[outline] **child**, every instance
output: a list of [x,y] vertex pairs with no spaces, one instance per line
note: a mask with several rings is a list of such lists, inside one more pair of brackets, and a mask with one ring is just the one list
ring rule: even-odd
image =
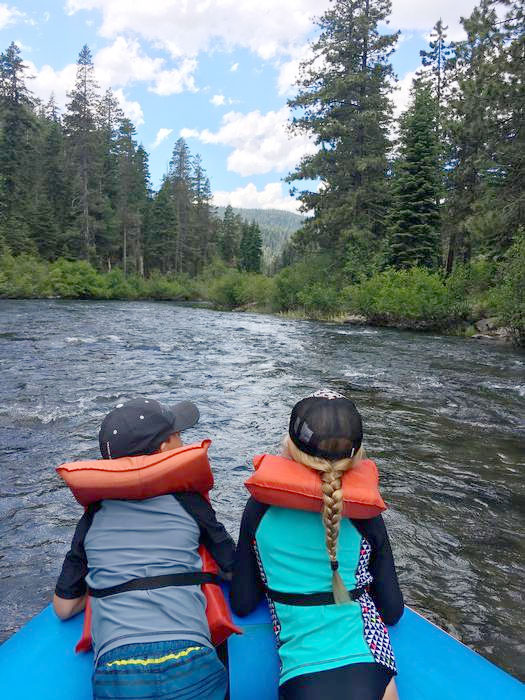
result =
[[[250,497],[244,511],[235,560],[231,594],[232,609],[239,615],[246,615],[252,611],[265,593],[269,599],[281,662],[280,691],[283,700],[376,700],[397,698],[394,679],[396,667],[385,624],[393,625],[401,618],[404,606],[387,533],[381,516],[359,520],[342,517],[343,505],[342,476],[363,459],[361,417],[352,401],[333,391],[322,390],[296,404],[292,412],[288,435],[284,442],[285,456],[320,473],[323,503],[322,514],[261,503]],[[360,464],[363,474],[370,467],[370,483],[375,484],[375,466],[369,460]]]
[[[95,655],[93,690],[95,700],[106,698],[162,698],[166,700],[201,698],[224,700],[227,688],[227,675],[212,646],[206,615],[205,597],[199,585],[170,585],[142,590],[127,590],[102,597],[92,597],[92,633]],[[231,572],[234,549],[233,540],[216,518],[213,508],[200,493],[188,492],[157,496],[143,500],[103,500],[88,508],[78,523],[70,550],[66,556],[56,587],[53,603],[56,614],[63,620],[85,609],[88,589],[106,589],[138,579],[202,570],[202,566],[198,551],[199,543],[204,544],[224,572]],[[180,432],[195,425],[199,418],[199,411],[193,403],[185,401],[168,409],[154,400],[138,398],[119,405],[104,418],[99,435],[99,444],[104,460],[170,451],[182,446]]]

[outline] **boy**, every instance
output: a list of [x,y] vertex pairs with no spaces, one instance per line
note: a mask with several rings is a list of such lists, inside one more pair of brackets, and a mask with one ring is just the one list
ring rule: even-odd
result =
[[[227,675],[212,646],[205,612],[206,602],[200,586],[190,585],[125,591],[92,600],[92,632],[95,655],[93,682],[94,699],[125,697],[171,700],[179,697],[224,700],[227,687]],[[212,507],[201,494],[185,492],[159,496],[139,501],[103,500],[87,509],[78,524],[55,589],[53,604],[56,614],[63,620],[85,609],[88,587],[97,590],[120,585],[134,579],[200,570],[199,544],[204,543],[223,572],[231,572],[235,545],[231,537],[217,520]],[[120,404],[105,417],[98,435],[102,458],[107,459],[169,451],[182,446],[180,432],[198,423],[199,411],[193,403],[184,401],[168,409],[154,400],[139,398]]]

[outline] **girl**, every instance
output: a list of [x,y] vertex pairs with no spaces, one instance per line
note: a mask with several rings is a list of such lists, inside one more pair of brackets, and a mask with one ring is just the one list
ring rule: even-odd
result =
[[322,483],[323,504],[321,518],[318,513],[267,505],[250,498],[244,510],[236,553],[231,593],[231,606],[238,615],[246,615],[254,609],[264,594],[268,597],[276,634],[281,667],[280,692],[282,700],[394,700],[398,698],[394,680],[396,666],[385,624],[393,625],[400,619],[404,607],[387,532],[381,515],[362,520],[343,518],[342,475],[363,459],[361,417],[352,401],[333,391],[321,390],[297,403],[291,414],[289,433],[284,442],[284,456],[319,472]]

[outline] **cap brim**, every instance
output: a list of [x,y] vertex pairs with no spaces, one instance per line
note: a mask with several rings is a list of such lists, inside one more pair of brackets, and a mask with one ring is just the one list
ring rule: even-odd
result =
[[170,406],[170,409],[173,413],[175,418],[172,431],[177,432],[183,431],[192,427],[199,421],[200,415],[199,410],[195,404],[189,401],[184,401],[177,404]]

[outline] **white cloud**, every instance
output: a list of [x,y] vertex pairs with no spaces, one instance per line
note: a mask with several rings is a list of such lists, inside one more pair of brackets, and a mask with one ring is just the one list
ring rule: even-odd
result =
[[[301,63],[313,57],[313,52],[309,44],[303,44],[292,49],[289,60],[279,62],[277,65],[279,73],[278,74],[277,86],[279,95],[294,95],[297,91],[295,84],[299,75],[299,68]],[[319,63],[323,60],[319,58]],[[318,61],[315,62],[318,66]]]
[[[60,70],[56,70],[47,64],[39,68],[31,61],[26,61],[29,74],[33,76],[31,83],[31,91],[46,104],[53,93],[57,106],[63,111],[68,101],[67,95],[74,87],[77,65],[69,64]],[[121,87],[113,91],[126,117],[132,120],[137,127],[144,123],[143,112],[139,102],[127,99]],[[110,86],[99,80],[103,89]]]
[[138,101],[128,100],[121,87],[113,91],[116,98],[117,98],[125,116],[133,122],[136,127],[144,124],[144,119],[142,107]]
[[151,146],[151,150],[155,149],[172,133],[173,129],[164,128],[160,128],[157,133],[156,138],[154,142]]
[[274,182],[266,185],[263,190],[258,190],[254,183],[250,183],[244,187],[238,188],[232,192],[222,191],[214,192],[213,199],[216,206],[226,206],[229,204],[236,208],[258,208],[267,209],[271,208],[289,211],[294,213],[298,213],[300,202],[291,197],[286,195],[283,191],[283,185],[279,182]]
[[20,39],[16,39],[14,42],[21,52],[27,53],[31,53],[32,51],[32,47],[24,44]]
[[101,35],[111,38],[127,32],[137,34],[169,51],[174,57],[191,56],[218,46],[228,49],[239,46],[250,49],[264,59],[287,53],[290,46],[310,33],[312,16],[323,10],[328,0],[265,0],[264,7],[250,0],[207,0],[203,2],[171,2],[167,0],[151,0],[133,3],[126,0],[67,0],[66,8],[69,13],[96,9],[102,12]]
[[149,83],[149,90],[160,95],[169,95],[186,91],[196,91],[193,73],[197,66],[197,61],[189,58],[182,60],[179,67],[174,69],[166,69],[166,60],[158,57],[152,58],[144,53],[137,39],[118,36],[112,44],[100,50],[94,57],[94,62],[98,79],[103,86],[109,86],[118,87],[141,81]]
[[237,62],[236,62],[231,65],[230,70],[231,72],[235,72],[237,71],[239,67],[239,63]]
[[393,0],[392,12],[390,26],[395,29],[413,30],[421,32],[428,32],[441,17],[444,25],[448,25],[448,40],[457,40],[465,37],[459,21],[460,16],[468,16],[477,4],[476,0],[442,0],[438,3],[434,0],[419,0],[416,10],[413,0]]
[[45,23],[49,22],[51,15],[49,11],[45,11],[43,14],[43,19]]
[[46,64],[39,68],[32,62],[26,60],[25,62],[28,67],[28,73],[34,77],[31,83],[31,89],[34,94],[45,103],[48,101],[52,93],[59,108],[63,109],[66,105],[67,99],[66,93],[72,89],[74,85],[76,72],[76,64],[68,64],[62,70],[57,70]]
[[185,138],[196,138],[202,142],[229,146],[234,149],[227,159],[227,169],[243,176],[268,173],[272,171],[283,172],[292,169],[306,153],[312,153],[316,150],[308,135],[291,135],[287,128],[290,113],[286,106],[279,110],[261,114],[258,110],[245,114],[237,112],[229,112],[223,116],[221,128],[215,133],[208,130],[183,129],[180,134]]
[[4,28],[11,24],[13,24],[24,17],[25,17],[25,14],[13,6],[9,6],[3,3],[0,3],[0,29]]
[[224,95],[220,94],[216,94],[210,99],[210,103],[214,105],[215,106],[223,106],[225,103],[226,99]]
[[405,74],[397,83],[392,96],[394,107],[394,116],[397,120],[401,114],[407,109],[410,99],[410,92],[413,80],[416,77],[417,71],[412,71]]

